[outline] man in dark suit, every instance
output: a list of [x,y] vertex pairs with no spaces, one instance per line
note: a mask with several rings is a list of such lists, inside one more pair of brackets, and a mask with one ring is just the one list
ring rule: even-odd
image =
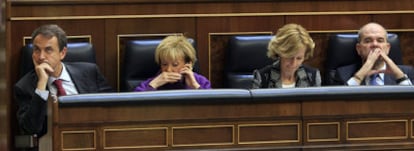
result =
[[411,66],[400,65],[396,65],[388,56],[390,49],[390,44],[387,40],[387,32],[384,27],[377,23],[368,23],[361,28],[358,33],[359,34],[358,41],[356,45],[357,52],[362,59],[362,63],[358,63],[338,68],[336,74],[337,76],[335,81],[338,81],[340,85],[412,85],[412,81],[414,80],[414,72]]
[[[21,133],[28,135],[36,135],[40,137],[46,133],[47,129],[46,124],[47,98],[51,95],[72,95],[86,93],[108,92],[112,92],[113,90],[107,83],[96,65],[91,63],[62,63],[67,51],[67,40],[65,32],[58,25],[45,25],[36,29],[32,34],[33,53],[32,57],[34,65],[34,70],[25,75],[15,84],[14,91],[14,96],[18,103],[18,110],[17,117]],[[61,81],[59,85],[55,85],[55,81]]]

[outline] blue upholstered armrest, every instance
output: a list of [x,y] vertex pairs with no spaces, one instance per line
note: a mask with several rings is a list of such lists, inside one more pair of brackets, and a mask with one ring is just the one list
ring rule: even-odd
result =
[[59,97],[59,106],[80,106],[84,105],[89,106],[116,105],[135,104],[167,103],[173,104],[194,103],[211,103],[212,101],[229,102],[233,100],[241,101],[244,100],[248,101],[251,100],[251,96],[249,90],[243,89],[205,89],[201,90],[179,90],[157,91],[135,92],[111,93],[105,93],[83,94],[78,95],[66,96]]
[[339,86],[335,87],[333,86],[331,87],[317,87],[301,88],[279,89],[257,89],[251,90],[253,100],[259,100],[268,99],[285,101],[288,100],[345,100],[349,99],[350,100],[360,98],[364,99],[387,98],[393,99],[410,98],[414,98],[414,86]]
[[296,101],[307,100],[342,100],[365,99],[369,100],[376,99],[410,99],[414,98],[414,86],[339,86],[337,87],[317,87],[301,88],[279,89],[254,89],[250,90],[246,89],[218,89],[196,90],[179,90],[157,91],[135,92],[109,93],[79,94],[81,95],[63,96],[59,98],[59,106],[63,107],[70,106],[96,106],[119,105],[124,105],[129,104],[133,105],[142,104],[188,104],[211,103],[241,103],[261,101],[288,101],[292,100]]

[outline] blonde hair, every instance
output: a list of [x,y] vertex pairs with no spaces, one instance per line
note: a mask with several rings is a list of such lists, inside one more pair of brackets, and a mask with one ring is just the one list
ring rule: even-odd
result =
[[278,30],[277,34],[273,37],[269,43],[268,48],[267,56],[270,58],[275,59],[279,56],[289,58],[294,56],[299,50],[304,48],[306,49],[305,54],[305,60],[313,56],[313,52],[315,45],[315,44],[306,29],[301,26],[302,25],[295,24],[291,23],[293,24],[287,24]]
[[193,66],[196,61],[196,55],[194,47],[192,45],[186,37],[181,35],[173,35],[167,37],[163,39],[157,47],[155,53],[155,60],[157,64],[160,64],[162,59],[175,60],[176,60],[180,58],[183,58],[186,63],[188,62],[192,62]]

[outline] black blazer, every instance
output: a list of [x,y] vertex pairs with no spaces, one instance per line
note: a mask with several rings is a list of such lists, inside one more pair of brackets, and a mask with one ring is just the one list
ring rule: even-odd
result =
[[[14,86],[14,97],[18,104],[18,109],[17,114],[18,122],[20,129],[20,133],[27,135],[37,134],[39,137],[45,134],[47,130],[46,123],[47,123],[46,116],[47,106],[47,102],[45,101],[38,95],[34,92],[37,86],[38,77],[33,69],[32,71],[23,76]],[[105,79],[95,64],[82,62],[73,62],[64,64],[71,78],[74,83],[77,90],[79,94],[86,93],[113,92],[113,90],[107,83]]]
[[[334,85],[347,85],[347,81],[361,68],[361,64],[351,64],[353,65],[349,65],[341,67],[336,70],[335,77],[333,81]],[[410,66],[402,65],[398,65],[398,66],[408,77],[411,81],[412,83],[414,80],[414,71],[412,67]],[[384,77],[384,85],[397,85],[396,79],[393,75],[385,74]],[[365,85],[365,83],[366,82],[362,81],[361,85]]]

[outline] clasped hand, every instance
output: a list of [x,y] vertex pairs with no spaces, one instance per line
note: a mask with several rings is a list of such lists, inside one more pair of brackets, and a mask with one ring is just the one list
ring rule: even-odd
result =
[[[375,48],[375,49],[370,51],[368,55],[367,59],[364,65],[365,68],[371,69],[364,75],[369,76],[373,74],[383,73],[387,74],[391,74],[398,78],[404,76],[404,74],[398,67],[389,57],[385,52],[379,48]],[[385,70],[381,68],[375,68],[375,66],[379,65],[383,65],[382,62],[386,64],[386,68]]]
[[184,79],[187,86],[194,89],[198,89],[200,87],[198,83],[195,79],[194,74],[192,70],[192,66],[191,64],[187,64],[178,72],[180,73],[174,72],[169,72],[165,71],[161,73],[149,83],[154,88],[156,89],[157,88],[168,83],[174,83],[179,81],[182,79]]
[[45,61],[41,63],[38,63],[34,61],[35,71],[37,75],[38,79],[37,88],[41,90],[45,90],[46,89],[46,85],[49,77],[54,71],[54,70],[49,63]]

